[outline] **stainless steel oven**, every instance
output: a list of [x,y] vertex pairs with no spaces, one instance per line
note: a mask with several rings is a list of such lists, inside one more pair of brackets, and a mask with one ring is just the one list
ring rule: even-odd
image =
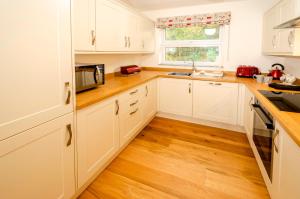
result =
[[274,126],[274,121],[272,116],[262,105],[257,99],[253,105],[252,105],[255,113],[254,117],[253,134],[253,141],[258,152],[260,158],[267,173],[270,180],[271,181],[272,181],[272,177],[273,157],[273,139],[275,135]]

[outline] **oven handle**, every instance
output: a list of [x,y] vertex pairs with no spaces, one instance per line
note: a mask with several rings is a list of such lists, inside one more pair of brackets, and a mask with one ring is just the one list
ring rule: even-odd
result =
[[256,104],[252,104],[253,109],[257,115],[263,122],[264,123],[266,128],[272,130],[274,130],[274,126],[273,123],[265,113],[260,106]]

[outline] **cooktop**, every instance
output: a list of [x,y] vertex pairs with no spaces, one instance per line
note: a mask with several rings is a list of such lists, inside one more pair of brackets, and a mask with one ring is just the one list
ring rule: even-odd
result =
[[274,105],[281,111],[294,112],[300,113],[300,93],[295,93],[281,92],[273,91],[259,90],[259,92],[263,95]]

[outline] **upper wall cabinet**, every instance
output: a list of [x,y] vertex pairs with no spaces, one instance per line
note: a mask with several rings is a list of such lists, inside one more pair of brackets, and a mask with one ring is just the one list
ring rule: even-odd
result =
[[264,16],[263,39],[263,53],[267,55],[290,56],[300,56],[300,29],[295,28],[281,29],[276,29],[275,27],[293,18],[297,15],[296,13],[298,12],[296,8],[298,7],[296,1],[292,0],[283,0],[267,12],[266,12]]
[[280,9],[280,14],[281,16],[280,23],[276,25],[283,24],[291,20],[299,17],[300,15],[300,1],[298,0],[283,0],[279,3]]
[[154,33],[155,29],[152,21],[140,15],[136,12],[125,6],[117,1],[109,0],[75,0],[74,3],[74,40],[75,50],[77,54],[86,53],[150,53],[154,51],[154,43],[155,45]]

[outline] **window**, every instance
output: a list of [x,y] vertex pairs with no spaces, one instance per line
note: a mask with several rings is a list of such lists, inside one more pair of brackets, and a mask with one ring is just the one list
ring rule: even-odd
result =
[[191,61],[194,60],[196,64],[201,65],[208,66],[212,66],[221,65],[222,45],[222,39],[223,27],[221,26],[216,25],[208,27],[200,27],[200,26],[177,28],[170,28],[162,30],[161,50],[160,55],[160,64],[177,65],[190,65]]

